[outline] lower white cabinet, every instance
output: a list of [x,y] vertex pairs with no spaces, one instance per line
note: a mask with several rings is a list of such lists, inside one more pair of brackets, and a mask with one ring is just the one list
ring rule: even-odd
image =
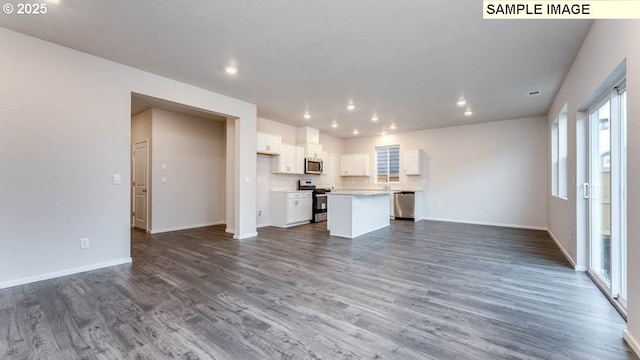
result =
[[271,192],[270,212],[271,216],[271,225],[278,227],[288,227],[308,223],[312,217],[312,193],[309,191],[299,191],[297,192]]

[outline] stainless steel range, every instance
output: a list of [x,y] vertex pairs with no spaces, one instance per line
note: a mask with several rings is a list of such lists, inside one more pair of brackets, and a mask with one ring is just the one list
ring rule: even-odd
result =
[[327,203],[328,205],[326,193],[332,191],[329,189],[318,189],[316,186],[316,181],[312,180],[299,180],[298,187],[299,190],[313,190],[313,194],[312,217],[311,222],[313,223],[325,221],[327,220],[327,212],[328,210]]

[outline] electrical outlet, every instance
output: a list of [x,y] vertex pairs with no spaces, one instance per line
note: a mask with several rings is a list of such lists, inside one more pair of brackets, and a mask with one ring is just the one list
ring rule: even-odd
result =
[[89,248],[90,245],[89,238],[81,238],[80,241],[80,248],[83,249]]
[[257,216],[262,216],[262,211],[263,210],[259,209],[257,211]]

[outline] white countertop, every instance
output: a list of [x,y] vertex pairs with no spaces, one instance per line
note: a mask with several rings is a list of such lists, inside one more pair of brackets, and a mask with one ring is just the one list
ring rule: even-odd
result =
[[371,190],[338,190],[330,192],[326,194],[331,196],[336,195],[341,195],[362,196],[386,195],[389,195],[389,191]]
[[272,192],[293,193],[298,193],[296,192],[305,193],[312,192],[312,190],[269,190]]
[[332,190],[332,192],[337,193],[357,193],[370,192],[381,193],[392,194],[400,192],[421,192],[424,190],[420,189],[392,189],[388,190],[378,189],[335,189],[337,190]]

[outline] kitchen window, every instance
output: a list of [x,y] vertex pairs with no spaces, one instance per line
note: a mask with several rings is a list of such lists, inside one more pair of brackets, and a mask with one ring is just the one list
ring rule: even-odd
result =
[[380,146],[375,148],[376,152],[376,182],[380,183],[399,182],[400,178],[400,149],[399,145],[394,145],[390,146]]

